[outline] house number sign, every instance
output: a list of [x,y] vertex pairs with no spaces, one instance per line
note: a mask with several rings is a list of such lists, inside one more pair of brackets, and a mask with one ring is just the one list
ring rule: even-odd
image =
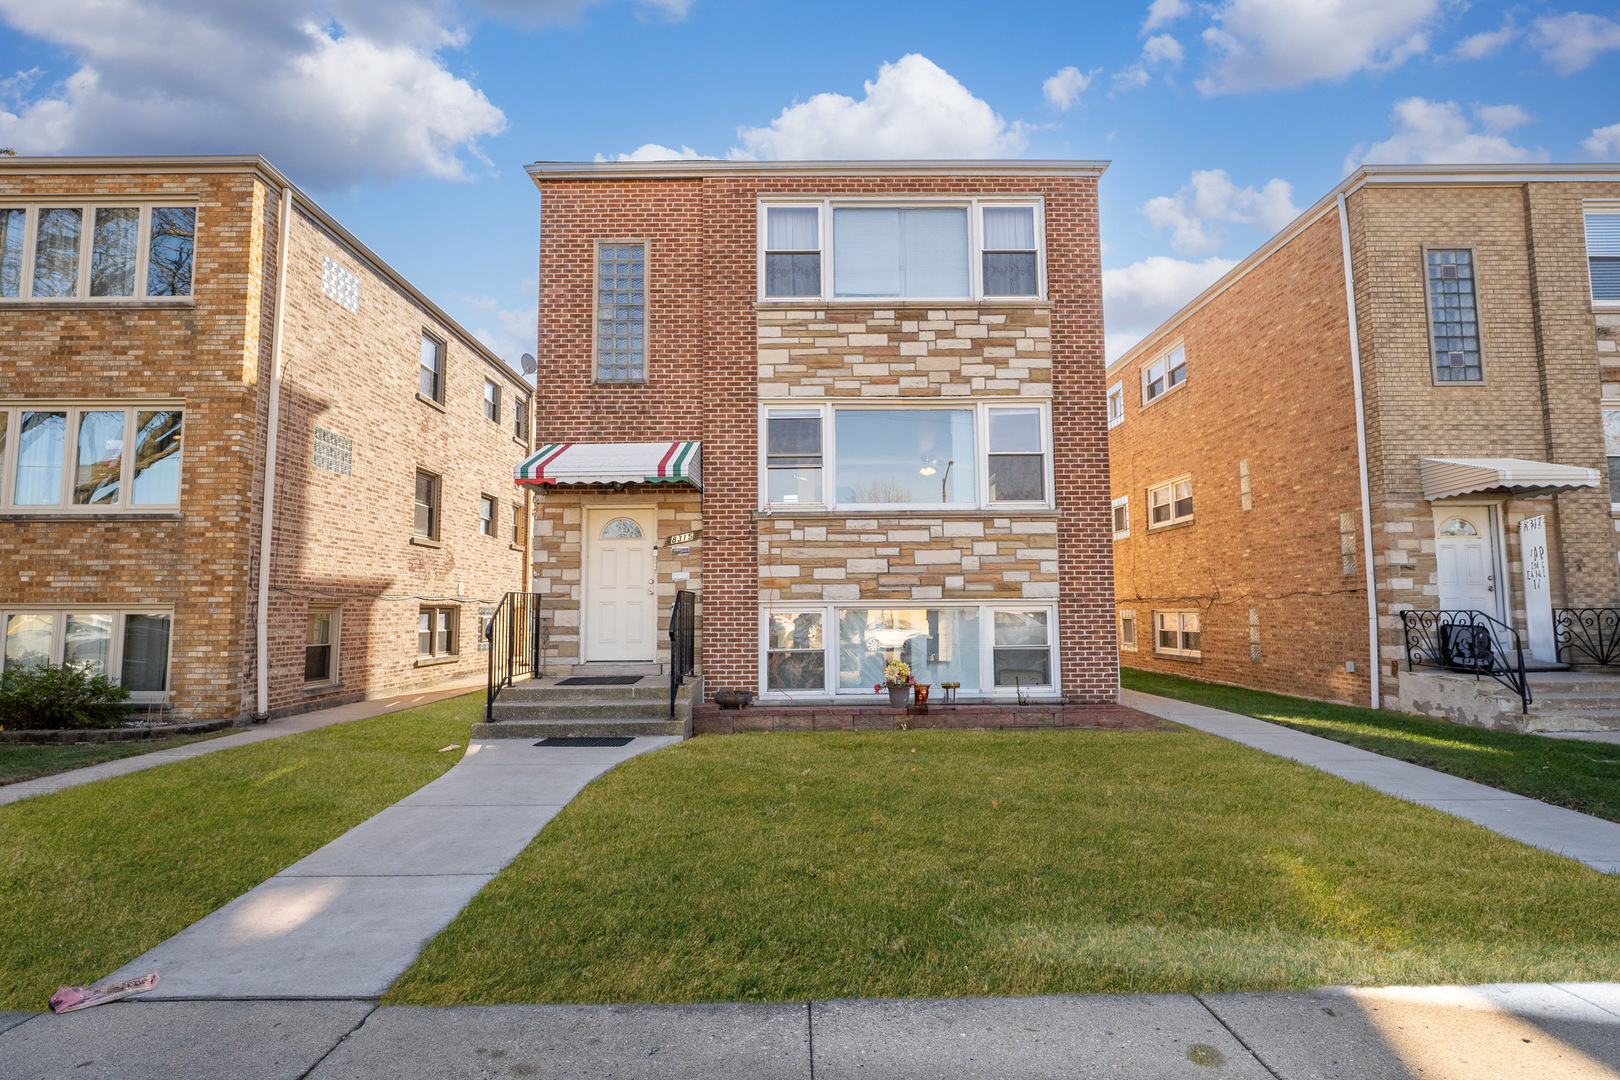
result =
[[701,530],[675,534],[667,538],[665,542],[665,547],[672,547],[684,544],[689,544],[700,536]]

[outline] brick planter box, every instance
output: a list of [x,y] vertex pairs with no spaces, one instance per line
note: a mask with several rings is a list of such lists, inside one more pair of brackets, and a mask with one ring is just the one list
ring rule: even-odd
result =
[[953,729],[1033,730],[1062,728],[1140,731],[1177,730],[1174,726],[1141,711],[1118,705],[931,705],[927,714],[875,705],[796,706],[756,705],[737,710],[722,710],[712,705],[694,707],[693,734],[733,734],[764,731],[793,732],[854,730]]
[[144,741],[182,735],[202,734],[224,729],[232,726],[231,720],[214,720],[205,722],[139,727],[100,729],[0,731],[0,745],[32,745]]

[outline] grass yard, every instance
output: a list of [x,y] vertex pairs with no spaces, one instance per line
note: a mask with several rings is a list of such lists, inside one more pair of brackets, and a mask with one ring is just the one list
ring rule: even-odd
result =
[[1120,670],[1123,687],[1247,715],[1612,821],[1620,821],[1620,745],[1494,731],[1401,713],[1314,701],[1125,668]]
[[25,745],[10,744],[0,745],[0,786],[54,774],[100,763],[177,747],[229,734],[229,730],[202,734],[141,741],[67,744]]
[[1171,732],[915,732],[709,736],[628,761],[586,789],[431,945],[388,995],[388,1003],[647,1002],[1259,989],[1341,984],[1611,979],[1620,967],[1620,881],[1472,825],[1196,731]]
[[103,976],[443,773],[462,755],[435,752],[449,743],[467,743],[469,724],[481,713],[483,695],[475,694],[369,719],[254,744],[0,806],[0,1010],[41,1010],[59,985],[85,983]]

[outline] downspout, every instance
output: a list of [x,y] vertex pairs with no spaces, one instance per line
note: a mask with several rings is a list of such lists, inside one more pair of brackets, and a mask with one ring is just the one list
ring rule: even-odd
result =
[[1356,422],[1364,557],[1368,616],[1371,708],[1380,709],[1380,676],[1379,629],[1373,558],[1373,537],[1364,397],[1361,374],[1361,361],[1349,231],[1345,195],[1341,192],[1336,196],[1340,226],[1352,367],[1352,376]]
[[280,385],[283,359],[283,334],[290,220],[292,213],[292,188],[284,184],[282,188],[278,220],[276,278],[274,295],[275,313],[274,317],[262,504],[262,515],[259,555],[256,622],[257,708],[253,718],[254,723],[265,723],[269,718],[268,606],[271,576],[271,560],[275,502]]

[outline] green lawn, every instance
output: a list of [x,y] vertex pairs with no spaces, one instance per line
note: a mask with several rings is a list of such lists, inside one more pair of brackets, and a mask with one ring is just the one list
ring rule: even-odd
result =
[[1620,822],[1620,745],[1596,743],[1488,730],[1402,713],[1332,704],[1124,668],[1121,675],[1123,687],[1243,714],[1606,819]]
[[85,983],[103,976],[443,773],[462,755],[435,752],[450,743],[466,744],[469,724],[481,714],[482,695],[468,695],[388,715],[267,741],[0,806],[0,1010],[43,1010],[52,991],[60,985]]
[[1208,735],[1178,732],[915,732],[709,736],[630,760],[588,787],[427,949],[389,994],[389,1003],[648,1002],[1256,989],[1342,984],[1611,979],[1620,967],[1620,881],[1466,823]]
[[0,744],[0,786],[54,774],[100,763],[177,747],[218,737],[229,732],[222,731],[203,734],[126,742],[31,745]]

